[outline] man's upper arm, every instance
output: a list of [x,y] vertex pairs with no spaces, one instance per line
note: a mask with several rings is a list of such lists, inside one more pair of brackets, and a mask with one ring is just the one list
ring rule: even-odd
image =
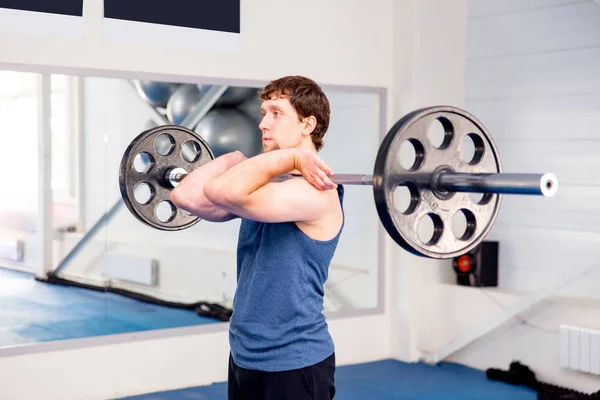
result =
[[309,222],[318,219],[326,210],[331,202],[328,192],[318,190],[304,179],[290,179],[285,181],[268,183],[249,195],[243,197],[230,199],[221,205],[230,212],[244,218],[262,222]]

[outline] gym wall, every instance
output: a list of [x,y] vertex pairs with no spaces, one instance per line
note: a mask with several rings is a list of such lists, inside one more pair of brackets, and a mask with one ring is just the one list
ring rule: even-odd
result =
[[[397,2],[394,11],[394,62],[397,66],[392,94],[394,115],[399,116],[421,107],[444,104],[465,108],[466,22],[467,0],[454,0],[450,2],[445,0],[403,0]],[[436,349],[438,337],[442,339],[440,346],[452,338],[444,327],[438,326],[441,319],[449,317],[450,313],[438,312],[446,307],[444,302],[453,300],[437,296],[455,279],[450,261],[424,258],[412,255],[392,244],[386,248],[391,268],[385,270],[386,306],[390,313],[390,352],[393,357],[403,360],[418,362],[423,355],[422,350]]]
[[[553,171],[560,181],[558,194],[551,200],[522,196],[505,196],[498,220],[487,239],[499,241],[499,289],[458,288],[452,285],[440,287],[436,306],[430,309],[438,318],[435,330],[444,331],[446,336],[430,348],[435,348],[448,339],[475,327],[532,294],[584,268],[597,266],[600,253],[597,230],[600,203],[598,186],[600,122],[600,84],[597,77],[600,53],[600,6],[592,1],[560,1],[556,0],[520,1],[470,0],[468,25],[467,108],[485,124],[497,143],[505,172],[530,172]],[[600,313],[598,309],[600,270],[596,268],[562,288],[549,299],[528,310],[454,355],[449,359],[483,369],[493,367],[506,368],[512,360],[520,360],[549,382],[586,391],[598,390],[597,377],[560,368],[558,326],[564,324],[595,329],[600,329]]]
[[[4,50],[0,56],[0,63],[9,66],[30,69],[42,66],[43,70],[67,73],[70,68],[85,69],[87,76],[95,74],[145,79],[143,75],[148,73],[191,77],[243,79],[264,82],[281,75],[300,73],[329,84],[375,86],[389,88],[392,82],[392,54],[388,51],[394,38],[390,35],[393,24],[392,18],[382,18],[391,15],[393,0],[384,0],[368,5],[359,0],[333,0],[324,4],[317,0],[284,3],[272,0],[249,0],[240,2],[242,46],[240,52],[188,50],[184,44],[158,45],[151,41],[143,45],[133,45],[104,38],[103,1],[83,1],[84,28],[82,37],[63,38],[51,35],[41,36],[20,34],[4,31],[0,38],[0,44]],[[264,21],[287,22],[284,26],[293,27],[281,35],[273,34],[272,26]],[[296,43],[310,48],[310,56],[298,57]],[[311,14],[310,27],[299,16]],[[331,29],[332,20],[336,22],[335,29]]]
[[[394,42],[408,41],[406,33],[394,38],[394,32],[402,32],[405,28],[394,29],[396,22],[392,17],[396,2],[388,0],[372,3],[356,0],[286,2],[267,0],[241,1],[243,46],[241,53],[222,53],[184,50],[151,44],[137,46],[114,42],[105,43],[102,38],[102,1],[84,1],[84,38],[71,39],[0,33],[0,63],[4,68],[134,79],[148,78],[170,80],[176,75],[184,80],[199,76],[214,84],[237,79],[265,82],[276,76],[297,73],[307,75],[331,87],[335,85],[366,86],[384,88],[390,97],[395,85],[394,76],[403,69],[394,63]],[[211,333],[71,349],[61,348],[58,342],[53,351],[0,357],[0,375],[4,377],[2,395],[11,398],[102,399],[171,388],[206,384],[226,379],[228,345],[226,331]],[[389,313],[331,320],[329,324],[336,341],[340,364],[382,359],[389,356]],[[399,117],[388,97],[387,126]],[[274,34],[268,21],[277,21],[279,26],[294,27],[281,34]],[[35,378],[36,385],[23,385],[18,376]],[[310,48],[310,55],[298,57],[297,48]],[[391,275],[391,260],[386,258],[387,277]],[[305,29],[306,15],[311,15],[310,29]],[[410,63],[410,57],[403,57],[402,62]],[[128,339],[135,340],[136,335],[127,335]],[[370,343],[367,347],[356,343]]]

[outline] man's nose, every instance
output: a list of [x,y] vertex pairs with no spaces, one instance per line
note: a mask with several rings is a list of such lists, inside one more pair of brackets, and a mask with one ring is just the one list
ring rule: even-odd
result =
[[268,118],[265,114],[262,119],[260,123],[259,124],[259,129],[262,130],[268,129],[269,124],[268,119]]

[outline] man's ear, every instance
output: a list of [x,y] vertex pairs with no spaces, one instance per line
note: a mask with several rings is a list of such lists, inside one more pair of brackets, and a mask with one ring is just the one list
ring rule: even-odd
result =
[[317,121],[315,117],[314,116],[310,116],[303,119],[304,127],[302,133],[305,135],[309,135],[313,132],[316,127]]

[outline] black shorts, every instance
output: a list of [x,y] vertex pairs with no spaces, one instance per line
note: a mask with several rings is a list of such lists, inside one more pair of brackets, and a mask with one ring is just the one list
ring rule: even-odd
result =
[[267,372],[244,369],[236,365],[230,354],[229,361],[228,386],[228,400],[330,400],[334,398],[335,392],[334,380],[335,366],[335,352],[330,356],[321,362],[314,365],[299,369],[279,372]]

